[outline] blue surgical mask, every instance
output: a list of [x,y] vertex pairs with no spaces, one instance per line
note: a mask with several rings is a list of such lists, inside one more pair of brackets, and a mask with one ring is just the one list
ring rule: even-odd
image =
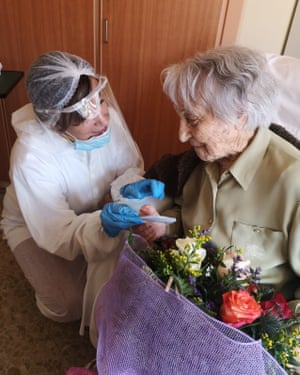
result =
[[98,136],[92,137],[90,139],[86,140],[82,140],[76,139],[73,143],[75,149],[78,150],[86,151],[90,151],[94,149],[100,148],[104,146],[110,142],[111,132],[111,128],[109,127],[106,131],[106,132]]

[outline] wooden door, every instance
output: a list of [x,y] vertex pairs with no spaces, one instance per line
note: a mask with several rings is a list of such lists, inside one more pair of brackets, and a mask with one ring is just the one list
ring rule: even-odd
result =
[[180,144],[177,138],[178,128],[178,119],[170,103],[161,91],[160,74],[161,70],[168,65],[193,55],[197,51],[202,51],[218,44],[224,20],[227,1],[221,0],[103,0],[101,49],[102,61],[102,73],[107,75],[128,125],[144,156],[146,167],[165,153],[176,153],[185,149],[189,146]]
[[[53,50],[61,50],[76,54],[84,58],[94,65],[98,65],[99,53],[99,18],[99,0],[0,0],[0,12],[1,16],[0,27],[0,60],[5,70],[18,70],[26,72],[30,65],[40,54]],[[27,102],[23,78],[5,100],[9,124],[11,113]],[[0,180],[8,180],[8,158],[7,149],[0,144]],[[7,130],[8,136],[8,148],[10,149],[15,137],[14,130],[10,126]],[[3,137],[3,124],[0,119],[0,137]]]

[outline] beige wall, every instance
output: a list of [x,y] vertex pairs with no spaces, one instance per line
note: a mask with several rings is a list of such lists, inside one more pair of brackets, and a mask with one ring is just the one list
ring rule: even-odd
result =
[[228,0],[228,10],[222,40],[222,45],[231,44],[240,44],[251,48],[255,48],[266,52],[281,53],[283,49],[296,0]]
[[284,54],[292,56],[298,58],[300,58],[300,42],[299,44],[300,38],[300,3],[298,3],[290,30],[288,39],[285,47]]

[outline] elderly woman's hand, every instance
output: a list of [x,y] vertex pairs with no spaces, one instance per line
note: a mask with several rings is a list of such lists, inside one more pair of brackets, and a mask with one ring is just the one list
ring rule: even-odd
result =
[[[164,235],[166,231],[166,224],[162,223],[152,222],[147,222],[142,224],[138,225],[133,228],[134,233],[138,234],[144,238],[149,242],[151,242]],[[139,215],[142,216],[159,216],[159,214],[156,210],[154,206],[149,205],[145,205],[140,208]]]
[[108,193],[102,198],[103,199],[99,201],[98,205],[98,209],[102,209],[106,203],[114,202],[113,201],[113,200],[110,193]]

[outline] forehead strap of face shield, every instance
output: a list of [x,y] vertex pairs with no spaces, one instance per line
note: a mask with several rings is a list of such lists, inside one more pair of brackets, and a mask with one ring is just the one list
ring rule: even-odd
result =
[[95,75],[96,76],[91,76],[89,77],[94,78],[99,81],[98,82],[97,86],[86,96],[77,102],[70,106],[60,109],[36,109],[37,112],[49,114],[54,113],[58,113],[56,114],[63,113],[70,113],[76,111],[77,111],[85,117],[84,114],[86,112],[86,108],[90,108],[89,107],[93,110],[97,106],[99,105],[99,99],[94,100],[93,104],[92,99],[99,95],[100,91],[104,89],[107,83],[107,77],[103,76]]
[[[96,87],[86,96],[76,103],[70,106],[64,108],[59,112],[64,113],[70,113],[76,111],[83,115],[83,117],[85,117],[84,112],[85,112],[85,108],[90,106],[92,110],[96,108],[95,107],[99,102],[99,93],[103,90],[107,83],[107,78],[104,76],[94,76],[93,78],[97,79],[98,83]],[[93,100],[94,98],[94,103],[92,102]]]

